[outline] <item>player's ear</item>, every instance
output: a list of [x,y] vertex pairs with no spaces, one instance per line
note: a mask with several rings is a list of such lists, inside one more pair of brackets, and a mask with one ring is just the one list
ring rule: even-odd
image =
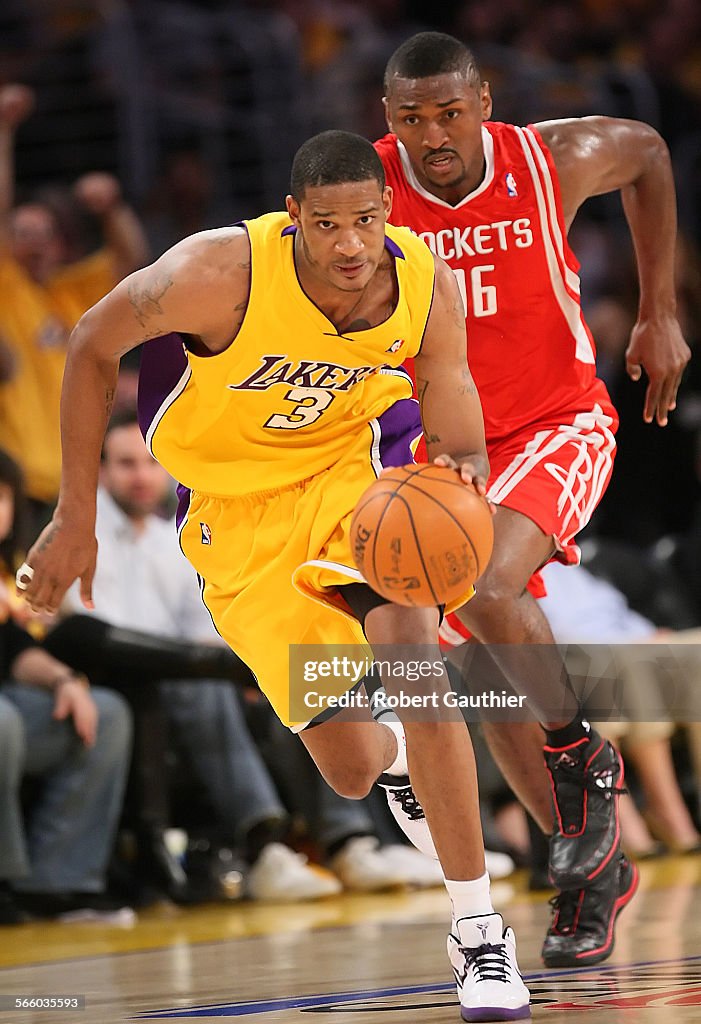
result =
[[393,130],[390,113],[388,97],[384,96],[382,101],[383,105],[386,123],[389,131],[393,133]]
[[482,116],[482,120],[486,121],[490,119],[492,112],[492,100],[489,83],[485,81],[481,83],[480,96],[480,100]]
[[300,206],[298,201],[293,196],[288,194],[286,197],[286,207],[290,218],[296,226],[299,226],[300,218]]
[[383,192],[383,206],[387,220],[389,218],[391,213],[393,198],[393,189],[389,186],[385,186]]

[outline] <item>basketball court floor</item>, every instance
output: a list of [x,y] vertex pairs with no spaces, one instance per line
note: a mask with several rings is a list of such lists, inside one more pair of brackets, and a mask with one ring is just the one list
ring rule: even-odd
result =
[[[5,1007],[9,997],[85,995],[85,1010],[0,1010],[1,1024],[30,1024],[54,1021],[70,1024],[119,1024],[126,1021],[217,1021],[235,1017],[243,1024],[381,1024],[447,1024],[460,1019],[445,952],[447,897],[442,890],[369,896],[342,896],[322,903],[287,906],[231,904],[192,909],[157,908],[141,913],[135,926],[119,928],[95,924],[46,924],[0,929],[0,996]],[[641,890],[620,918],[613,958],[595,968],[545,970],[539,960],[539,949],[549,915],[546,894],[528,894],[520,877],[493,885],[496,906],[517,932],[520,964],[533,996],[532,1020],[552,1024],[688,1024],[701,1021],[701,856],[689,856],[644,863]]]

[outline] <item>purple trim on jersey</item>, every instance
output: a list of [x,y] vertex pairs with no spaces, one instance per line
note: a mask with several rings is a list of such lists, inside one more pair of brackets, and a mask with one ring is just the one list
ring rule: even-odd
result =
[[175,517],[176,529],[180,530],[188,512],[191,499],[191,490],[181,483],[177,483],[176,492],[178,499],[178,503]]
[[396,258],[405,259],[405,255],[397,243],[387,236],[385,236],[385,247],[390,253],[390,254]]
[[384,467],[393,467],[405,465],[414,461],[410,444],[422,433],[422,428],[418,402],[413,399],[400,399],[376,419],[380,429],[379,450],[380,463]]
[[188,365],[181,336],[175,332],[151,340],[142,347],[137,402],[139,427],[145,437],[158,411],[165,400],[179,382]]
[[[385,247],[390,254],[396,258],[405,259],[405,255],[399,246],[391,239],[387,236],[385,236]],[[280,236],[292,235],[296,233],[297,229],[295,225],[289,225],[283,229]]]

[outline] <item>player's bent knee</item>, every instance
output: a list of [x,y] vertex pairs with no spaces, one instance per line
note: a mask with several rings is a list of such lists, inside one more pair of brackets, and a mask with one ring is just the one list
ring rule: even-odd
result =
[[338,795],[346,798],[360,800],[367,796],[378,776],[378,772],[375,765],[359,763],[361,764],[340,764],[331,766],[322,773],[326,782]]
[[464,612],[468,617],[473,614],[478,614],[483,611],[492,611],[497,612],[503,607],[519,597],[523,590],[521,584],[517,586],[504,576],[496,573],[484,577],[477,586],[475,596],[458,611]]

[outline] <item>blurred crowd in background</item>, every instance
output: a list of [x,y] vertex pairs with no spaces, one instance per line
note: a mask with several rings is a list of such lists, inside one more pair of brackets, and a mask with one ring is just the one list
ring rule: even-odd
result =
[[[387,59],[400,42],[418,30],[436,29],[457,35],[473,49],[494,97],[494,118],[519,124],[593,113],[640,119],[656,126],[671,148],[680,210],[676,293],[680,320],[694,354],[669,426],[663,430],[642,420],[644,388],[625,376],[624,352],[637,308],[634,258],[618,195],[591,200],[578,215],[569,239],[582,264],[583,306],[598,346],[598,367],[621,414],[619,449],[611,485],[584,538],[585,564],[617,587],[631,610],[645,617],[650,629],[688,630],[701,625],[701,375],[696,354],[701,336],[701,7],[696,0],[449,0],[433,5],[411,0],[5,0],[0,6],[0,88],[16,82],[31,89],[29,105],[12,115],[8,195],[16,208],[38,203],[50,219],[43,238],[35,223],[23,222],[27,234],[26,269],[32,279],[31,260],[53,253],[52,275],[78,266],[89,274],[60,280],[61,292],[86,305],[129,270],[151,260],[187,234],[283,207],[292,155],[306,137],[325,128],[345,128],[374,139],[383,134],[382,77]],[[244,873],[273,848],[278,859],[267,874],[281,873],[280,848],[296,820],[307,820],[312,853],[333,862],[348,839],[365,840],[365,851],[400,846],[400,852],[366,868],[376,889],[413,878],[409,866],[400,870],[401,840],[375,805],[337,829],[328,793],[317,795],[314,810],[285,790],[291,775],[279,766],[293,755],[265,715],[240,684],[237,698],[266,757],[264,811],[244,829],[221,823],[231,810],[214,782],[208,796],[217,828],[184,815],[192,867],[204,850],[208,883],[232,878],[231,851],[244,846]],[[0,268],[0,440],[24,471],[31,504],[30,532],[45,518],[56,496],[57,475],[34,478],[31,433],[9,432],[9,409],[29,424],[49,413],[54,440],[42,443],[41,455],[58,448],[58,424],[48,391],[35,387],[35,399],[12,397],[19,375],[32,369],[10,343],[19,295],[15,279]],[[165,891],[186,901],[188,880],[177,872],[184,859],[160,840],[183,808],[142,793],[131,799],[143,840],[139,863]],[[490,844],[527,860],[529,843],[522,826],[509,828],[510,800],[496,780],[486,822]],[[336,858],[337,875],[298,877],[287,889],[301,898],[329,894],[341,886],[362,888],[364,883]],[[686,806],[697,818],[701,741],[697,761],[673,750]],[[680,809],[673,824],[658,821],[658,836],[672,848],[695,849],[700,837]],[[138,353],[125,359],[116,405],[128,414],[135,399]],[[210,725],[231,713],[232,729],[244,730],[239,710],[220,711],[221,692],[213,690]],[[434,884],[437,874],[416,862],[412,885]],[[642,824],[635,834],[640,853],[654,851],[654,838]],[[180,682],[168,698],[169,708],[185,707],[187,692]],[[239,666],[228,665],[226,687],[249,682]],[[113,262],[99,267],[85,259],[105,246]],[[272,893],[273,885],[253,879],[247,894]],[[61,336],[43,341],[61,353],[68,322]],[[110,495],[129,520],[118,485]],[[157,486],[157,500],[138,515],[149,516],[163,496]],[[640,803],[667,800],[649,790]],[[0,882],[11,880],[0,853]],[[153,708],[135,707],[149,724]],[[126,726],[121,757],[129,757]],[[144,452],[130,454],[132,470]],[[183,637],[174,619],[172,636]]]
[[[388,55],[410,33],[427,27],[454,32],[474,48],[492,88],[495,118],[516,123],[598,113],[642,119],[658,128],[670,146],[675,168],[680,210],[679,301],[689,344],[696,346],[701,299],[701,10],[695,0],[563,0],[447,1],[434,6],[411,0],[198,0],[115,0],[109,3],[87,0],[6,0],[0,12],[0,81],[22,81],[36,91],[36,109],[17,135],[17,174],[20,199],[39,190],[50,196],[62,221],[69,260],[96,246],[95,226],[76,216],[64,190],[84,173],[99,169],[116,175],[144,225],[153,257],[188,233],[281,207],[286,191],[290,163],[297,146],[312,133],[333,126],[376,138],[383,134],[382,75]],[[664,432],[640,424],[641,391],[624,379],[622,355],[636,306],[633,258],[617,195],[590,202],[578,217],[570,239],[581,261],[584,304],[598,344],[601,370],[623,414],[616,473],[596,522],[597,531],[645,545],[692,528],[699,491],[696,440],[701,415],[692,363],[672,426]],[[675,500],[654,483],[671,481]]]

